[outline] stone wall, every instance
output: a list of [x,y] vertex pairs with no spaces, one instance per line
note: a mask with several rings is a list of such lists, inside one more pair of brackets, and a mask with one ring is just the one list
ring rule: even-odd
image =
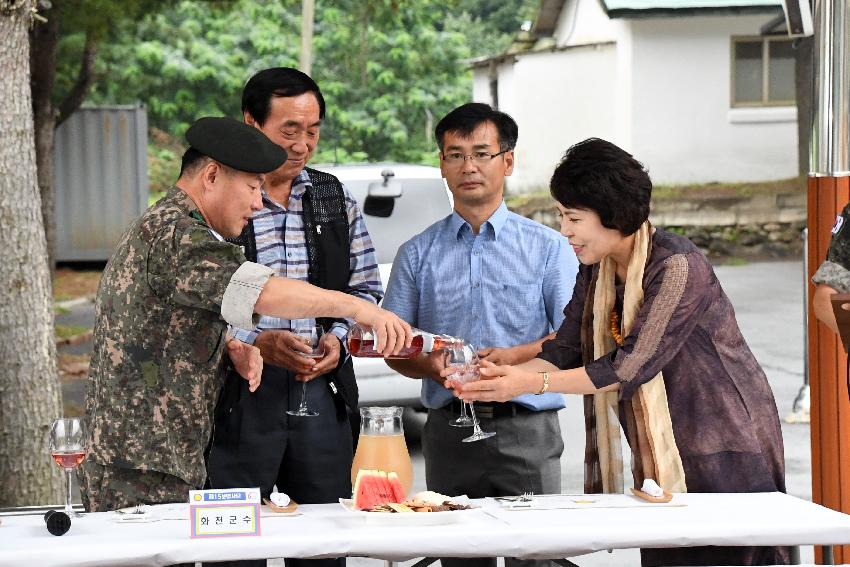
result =
[[[719,262],[727,261],[802,258],[803,250],[802,232],[806,225],[806,194],[801,192],[789,193],[769,193],[746,196],[713,196],[659,199],[653,201],[650,219],[655,225],[688,237],[713,260]],[[558,223],[553,202],[547,195],[508,202],[512,210],[558,230]]]

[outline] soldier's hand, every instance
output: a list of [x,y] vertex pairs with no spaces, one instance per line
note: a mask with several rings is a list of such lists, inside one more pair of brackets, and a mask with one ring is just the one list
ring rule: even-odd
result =
[[263,330],[257,337],[254,344],[259,348],[264,360],[270,364],[284,368],[296,374],[307,374],[312,373],[317,363],[315,359],[308,358],[299,353],[310,353],[313,349],[307,344],[307,340],[289,331],[283,330]]
[[403,348],[411,346],[412,334],[410,325],[391,312],[385,310],[367,301],[360,300],[352,318],[358,323],[372,327],[375,334],[375,349],[384,356],[397,354]]
[[320,359],[318,359],[316,364],[311,372],[306,374],[297,374],[294,380],[306,382],[334,370],[337,366],[340,358],[341,350],[341,343],[338,337],[332,334],[328,333],[320,338],[319,345],[324,348],[324,356]]
[[254,392],[259,386],[262,378],[263,360],[259,348],[229,337],[226,344],[229,357],[235,369],[243,378],[249,382],[249,391]]

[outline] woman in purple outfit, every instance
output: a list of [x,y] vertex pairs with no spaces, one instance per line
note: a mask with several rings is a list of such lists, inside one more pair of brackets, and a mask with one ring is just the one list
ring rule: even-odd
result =
[[[670,492],[764,492],[785,491],[783,445],[775,401],[765,375],[742,337],[731,305],[705,256],[687,238],[653,227],[648,220],[652,182],[641,164],[621,148],[600,139],[588,139],[570,148],[554,172],[550,186],[561,220],[561,233],[568,238],[581,264],[573,296],[564,311],[566,318],[554,339],[545,343],[537,359],[515,366],[494,366],[486,362],[481,374],[485,379],[457,388],[463,399],[504,401],[525,393],[559,392],[584,395],[587,444],[585,455],[585,491],[590,492],[623,492],[620,428],[624,428],[632,454],[634,483],[637,488],[649,477]],[[788,547],[721,547],[708,547],[641,550],[643,565],[786,565],[790,559]]]

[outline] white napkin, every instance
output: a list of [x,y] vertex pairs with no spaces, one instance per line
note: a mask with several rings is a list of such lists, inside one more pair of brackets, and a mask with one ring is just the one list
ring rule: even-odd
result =
[[288,506],[291,500],[287,494],[283,493],[275,492],[270,493],[270,501],[277,506],[282,508]]
[[641,491],[653,497],[659,498],[664,496],[664,492],[662,488],[652,479],[645,479],[641,488]]

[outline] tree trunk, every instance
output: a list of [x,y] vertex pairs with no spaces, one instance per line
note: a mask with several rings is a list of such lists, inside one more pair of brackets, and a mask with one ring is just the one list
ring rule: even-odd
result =
[[56,52],[59,39],[60,0],[52,0],[50,9],[43,13],[47,21],[34,26],[30,32],[31,60],[31,86],[35,127],[36,156],[43,222],[47,245],[47,260],[51,275],[55,270],[57,245],[56,238],[56,228],[54,170],[55,128],[78,109],[84,100],[95,78],[94,67],[98,45],[93,30],[87,30],[85,44],[76,81],[70,92],[57,108],[52,101],[56,70]]
[[47,22],[35,23],[30,32],[30,60],[31,78],[30,83],[32,95],[38,184],[41,198],[41,208],[47,247],[47,261],[51,274],[55,268],[56,248],[54,174],[54,133],[57,122],[57,114],[51,99],[56,71],[56,49],[58,42],[58,10],[55,6],[43,14],[47,18]]
[[30,67],[28,33],[32,0],[0,0],[0,108],[0,227],[0,291],[3,295],[0,308],[0,404],[0,506],[54,504],[62,501],[63,487],[60,471],[52,462],[48,453],[47,436],[52,420],[61,416],[60,391],[56,367],[50,275],[45,259],[47,253],[37,178],[30,86]]

